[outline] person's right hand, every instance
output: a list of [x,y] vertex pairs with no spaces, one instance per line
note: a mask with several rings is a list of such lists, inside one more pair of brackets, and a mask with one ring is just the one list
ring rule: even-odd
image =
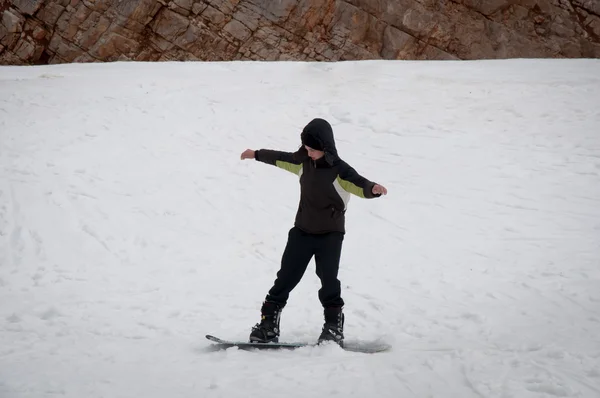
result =
[[247,159],[254,159],[255,157],[255,151],[250,149],[246,149],[241,155],[241,158],[242,160]]

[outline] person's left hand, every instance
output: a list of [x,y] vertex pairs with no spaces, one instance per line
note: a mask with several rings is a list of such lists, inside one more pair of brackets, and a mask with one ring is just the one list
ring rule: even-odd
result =
[[387,195],[387,190],[384,186],[377,184],[375,184],[372,189],[372,193],[375,194],[380,194]]

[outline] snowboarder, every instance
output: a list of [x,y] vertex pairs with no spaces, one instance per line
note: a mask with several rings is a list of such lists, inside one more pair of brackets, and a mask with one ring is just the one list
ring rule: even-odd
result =
[[300,281],[312,257],[315,256],[316,272],[321,282],[321,288],[318,293],[319,299],[324,309],[324,324],[318,342],[334,341],[341,345],[343,341],[344,314],[342,310],[344,305],[338,273],[342,244],[345,233],[345,215],[350,193],[363,198],[375,198],[388,193],[386,188],[364,178],[338,156],[331,125],[324,119],[316,118],[309,122],[304,128],[301,134],[301,146],[295,153],[265,149],[255,150],[247,149],[241,155],[241,159],[251,159],[273,165],[298,175],[300,179],[300,200],[293,227],[289,230],[287,243],[281,259],[281,268],[261,307],[261,321],[253,327],[250,336],[250,342],[278,342],[280,334],[280,315],[287,302],[290,293]]

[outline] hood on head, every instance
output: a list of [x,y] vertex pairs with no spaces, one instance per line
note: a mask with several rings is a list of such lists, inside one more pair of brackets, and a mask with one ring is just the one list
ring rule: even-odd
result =
[[305,126],[301,134],[301,138],[303,143],[307,141],[315,141],[319,143],[322,151],[325,153],[325,159],[331,166],[338,158],[337,150],[335,145],[335,141],[331,125],[326,120],[319,118],[315,118]]

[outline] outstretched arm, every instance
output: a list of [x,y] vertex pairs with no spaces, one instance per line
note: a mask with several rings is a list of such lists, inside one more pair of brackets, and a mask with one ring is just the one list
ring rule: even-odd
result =
[[343,189],[350,193],[363,198],[375,198],[388,193],[386,188],[367,179],[362,176],[353,168],[343,161],[339,168],[338,182]]
[[297,151],[296,153],[264,149],[256,150],[247,149],[241,154],[241,159],[252,159],[281,168],[297,175],[299,174],[302,168],[302,158]]

